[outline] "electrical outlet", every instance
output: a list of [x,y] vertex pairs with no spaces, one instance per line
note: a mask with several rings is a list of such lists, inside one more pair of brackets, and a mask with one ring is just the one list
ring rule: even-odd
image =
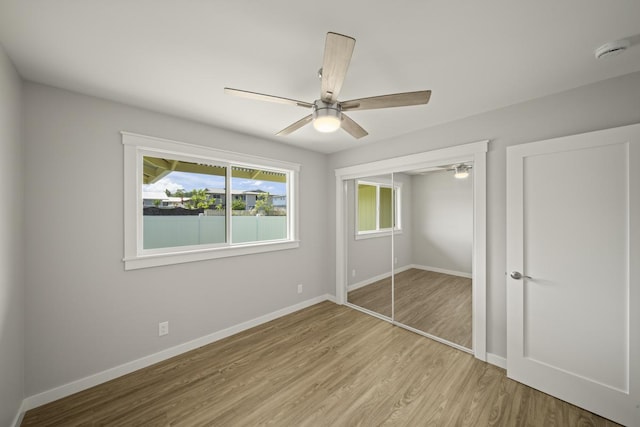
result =
[[170,322],[167,321],[159,323],[159,336],[163,336],[168,334],[169,332],[169,323]]
[[297,290],[298,294],[301,294],[303,291],[303,284],[298,284],[297,286]]
[[398,262],[398,258],[396,256],[394,262],[395,260],[395,264],[399,263]]
[[356,275],[356,271],[354,268],[352,271],[352,277],[354,277],[355,279]]

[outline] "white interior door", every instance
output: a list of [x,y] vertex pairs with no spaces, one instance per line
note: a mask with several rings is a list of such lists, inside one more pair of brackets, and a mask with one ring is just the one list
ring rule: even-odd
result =
[[507,151],[507,364],[509,377],[547,393],[628,426],[640,426],[640,172],[640,124],[510,147]]

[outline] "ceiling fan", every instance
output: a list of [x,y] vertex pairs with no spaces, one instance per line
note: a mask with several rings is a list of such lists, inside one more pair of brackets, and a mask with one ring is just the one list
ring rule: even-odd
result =
[[431,94],[430,90],[400,93],[343,101],[338,101],[338,96],[342,87],[352,55],[355,44],[355,38],[335,33],[329,32],[326,39],[323,63],[319,73],[321,80],[321,98],[311,103],[302,101],[225,87],[225,93],[232,95],[259,100],[293,105],[312,109],[312,113],[280,131],[275,135],[282,136],[287,135],[312,122],[315,129],[321,132],[332,132],[342,128],[356,139],[369,135],[366,131],[343,112],[350,111],[376,109],[424,104],[428,103]]

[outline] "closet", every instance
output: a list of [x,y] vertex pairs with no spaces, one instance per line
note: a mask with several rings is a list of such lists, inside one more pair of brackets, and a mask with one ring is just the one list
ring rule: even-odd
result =
[[487,141],[475,143],[336,170],[337,208],[337,301],[353,308],[485,359],[485,229],[485,156]]

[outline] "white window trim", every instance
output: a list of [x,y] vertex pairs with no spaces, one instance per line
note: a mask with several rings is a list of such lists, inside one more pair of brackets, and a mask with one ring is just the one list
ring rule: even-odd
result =
[[[393,218],[396,226],[392,228],[394,235],[402,234],[402,183],[394,182],[383,182],[368,180],[355,180],[355,195],[354,199],[355,205],[355,240],[383,237],[391,235],[392,229],[390,228],[379,229],[380,218],[380,187],[393,188],[396,193]],[[372,186],[376,186],[376,230],[359,231],[359,212],[358,193],[360,184]]]
[[[299,164],[222,150],[160,138],[137,134],[121,131],[124,151],[124,269],[128,270],[227,257],[290,249],[299,247],[298,232],[298,177],[300,169]],[[144,250],[142,244],[142,174],[141,170],[142,158],[146,154],[168,154],[173,158],[191,161],[195,158],[218,164],[230,164],[249,168],[281,170],[288,173],[287,185],[288,195],[287,205],[288,227],[286,240],[265,241],[234,244],[219,244],[172,248],[164,250]],[[227,227],[227,243],[229,238],[230,223]],[[227,199],[227,206],[232,206]]]
[[[360,240],[385,237],[391,236],[391,229],[386,229],[381,231],[375,231],[359,232],[362,234],[356,234],[354,237],[355,240]],[[403,230],[397,229],[392,233],[397,236],[403,234]]]

